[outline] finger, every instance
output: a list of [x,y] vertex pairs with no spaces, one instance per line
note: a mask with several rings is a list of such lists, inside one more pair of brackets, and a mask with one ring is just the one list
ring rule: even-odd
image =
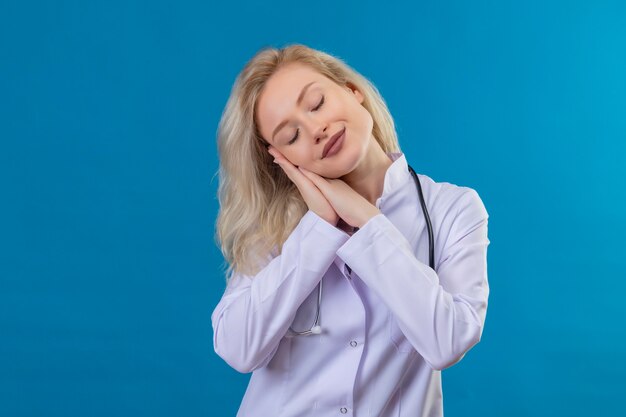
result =
[[329,181],[325,178],[316,173],[305,168],[300,166],[301,167],[298,167],[300,171],[308,177],[317,181],[323,181],[325,182]]
[[309,179],[323,192],[328,191],[329,182],[324,177],[320,176],[314,172],[310,171],[303,167],[299,167],[300,172]]
[[284,157],[277,149],[270,145],[267,150],[269,154],[273,156],[275,158],[281,157],[285,158]]
[[302,190],[304,190],[304,187],[310,186],[314,186],[314,183],[301,171],[287,159],[283,157],[277,157],[276,162],[295,185]]
[[273,157],[287,159],[279,150],[272,146],[271,145],[268,149],[268,153],[269,151]]
[[282,164],[286,166],[290,169],[292,168],[295,169],[295,167],[287,158],[274,148],[271,152],[271,154],[274,158],[275,162]]

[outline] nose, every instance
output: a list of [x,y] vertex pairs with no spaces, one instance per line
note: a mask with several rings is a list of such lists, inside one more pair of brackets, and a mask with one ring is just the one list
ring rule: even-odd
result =
[[328,126],[325,122],[321,122],[317,127],[315,127],[313,131],[314,133],[313,138],[314,136],[315,142],[316,144],[320,142],[320,140],[326,136],[328,134],[327,131]]

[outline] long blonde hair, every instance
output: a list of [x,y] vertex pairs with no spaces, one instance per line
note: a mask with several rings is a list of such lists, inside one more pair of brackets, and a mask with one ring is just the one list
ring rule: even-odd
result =
[[256,103],[267,80],[282,66],[295,62],[307,65],[341,86],[349,85],[357,88],[364,96],[363,105],[373,117],[373,136],[385,152],[397,152],[399,148],[394,122],[385,102],[375,86],[367,79],[349,66],[339,58],[301,44],[292,44],[281,48],[265,47],[258,51],[246,64],[236,79],[218,126],[217,139],[219,159],[219,185],[218,189],[219,211],[217,218],[215,239],[228,265],[224,272],[227,280],[235,273],[254,276],[271,257],[281,253],[283,244],[308,209],[297,188],[277,164],[273,163],[273,157],[266,151],[266,143],[260,134],[256,123],[255,114]]

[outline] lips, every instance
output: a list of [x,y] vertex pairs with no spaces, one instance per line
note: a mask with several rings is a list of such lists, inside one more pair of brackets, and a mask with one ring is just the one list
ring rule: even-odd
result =
[[345,127],[333,135],[324,147],[323,152],[322,158],[325,158],[327,154],[330,149],[339,138],[345,131]]

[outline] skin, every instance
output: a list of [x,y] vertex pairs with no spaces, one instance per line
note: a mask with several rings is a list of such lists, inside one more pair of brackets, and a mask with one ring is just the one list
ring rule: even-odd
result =
[[[339,85],[306,65],[292,63],[281,68],[269,78],[257,102],[256,113],[257,126],[264,140],[269,144],[268,151],[290,179],[298,188],[309,208],[328,222],[336,226],[341,219],[347,225],[360,228],[371,218],[381,212],[374,204],[382,193],[385,174],[392,162],[372,135],[373,118],[362,104],[364,98],[361,92],[351,85]],[[346,127],[343,146],[339,153],[322,159],[323,148],[333,135]],[[304,86],[313,81],[300,104],[296,107],[296,99]],[[289,121],[273,136],[274,129],[284,120]],[[289,143],[298,133],[295,142]]]

